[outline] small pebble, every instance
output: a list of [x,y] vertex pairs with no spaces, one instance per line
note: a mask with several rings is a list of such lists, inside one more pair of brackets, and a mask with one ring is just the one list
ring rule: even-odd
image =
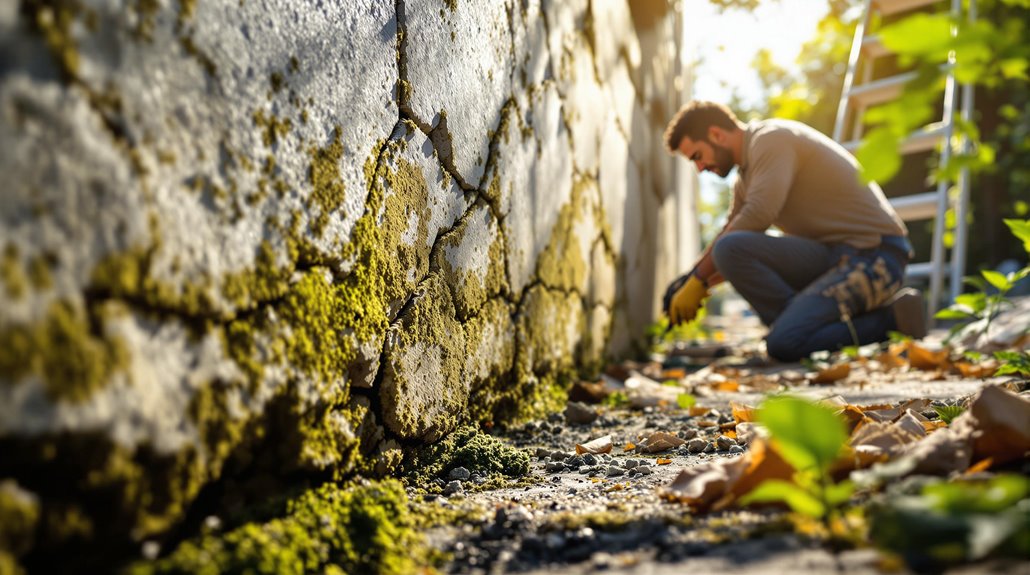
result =
[[610,477],[616,476],[620,476],[624,474],[624,469],[615,465],[610,465],[607,471],[607,476]]
[[734,440],[729,437],[724,435],[720,435],[716,440],[716,446],[719,451],[725,451],[729,450],[731,446],[737,444]]
[[565,464],[561,462],[550,462],[545,465],[545,471],[554,473],[563,471],[565,467]]
[[734,445],[729,448],[729,453],[732,455],[737,455],[742,454],[745,452],[744,448],[738,445]]
[[651,462],[648,460],[642,460],[639,462],[639,466],[647,467],[651,465]]
[[695,438],[698,433],[697,429],[691,428],[686,429],[682,430],[678,433],[679,437],[685,440],[689,440]]
[[639,461],[635,459],[627,459],[625,462],[624,466],[629,469],[631,469],[635,468],[639,465]]
[[717,451],[715,444],[708,442],[706,446],[703,451],[705,453],[713,453]]
[[460,481],[454,480],[447,483],[445,487],[443,492],[445,496],[449,496],[459,494],[463,494],[464,490]]
[[653,469],[648,466],[642,465],[635,468],[636,472],[642,475],[649,475],[653,473]]
[[566,423],[573,425],[584,425],[592,423],[598,418],[598,414],[597,410],[581,402],[569,402],[566,407],[564,414]]
[[463,481],[467,481],[471,477],[471,473],[467,468],[463,467],[456,467],[450,471],[448,478],[451,480]]
[[688,452],[694,454],[701,453],[708,446],[708,442],[703,439],[699,438],[695,438],[688,441],[687,446]]
[[595,454],[587,454],[583,455],[584,462],[588,465],[596,465],[600,462],[598,458]]
[[565,463],[570,467],[577,468],[582,465],[586,463],[584,457],[577,455],[568,458]]
[[535,456],[539,459],[543,460],[543,459],[552,455],[552,452],[546,448],[538,447],[535,452]]

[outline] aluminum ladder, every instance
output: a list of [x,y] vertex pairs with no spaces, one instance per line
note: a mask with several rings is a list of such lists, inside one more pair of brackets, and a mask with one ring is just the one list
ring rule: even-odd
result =
[[[949,302],[961,293],[966,256],[967,232],[966,218],[969,200],[969,174],[967,168],[962,168],[957,182],[938,181],[936,190],[890,198],[892,205],[904,222],[934,218],[930,259],[926,261],[910,264],[907,270],[908,278],[929,278],[929,295],[927,299],[927,316],[932,325],[935,311],[940,303],[945,272],[950,272],[948,298]],[[832,138],[854,154],[859,145],[864,131],[863,115],[868,108],[888,102],[900,96],[906,84],[915,77],[914,71],[884,78],[873,79],[873,61],[893,54],[870,29],[873,14],[884,16],[915,12],[940,4],[943,0],[865,0],[863,15],[856,28]],[[947,166],[953,152],[957,83],[952,70],[954,58],[953,52],[949,57],[943,102],[942,120],[929,124],[911,134],[901,143],[899,151],[903,156],[940,148],[940,166]],[[944,238],[946,212],[953,201],[956,221],[950,265],[946,264]],[[972,117],[974,92],[972,85],[962,85],[961,116],[966,122]],[[962,0],[951,0],[951,14],[957,19],[962,17]],[[975,0],[969,0],[969,20],[975,19]],[[954,183],[958,190],[958,196],[951,199],[949,191]],[[969,144],[964,138],[959,148],[965,152]],[[861,70],[861,82],[855,80]]]

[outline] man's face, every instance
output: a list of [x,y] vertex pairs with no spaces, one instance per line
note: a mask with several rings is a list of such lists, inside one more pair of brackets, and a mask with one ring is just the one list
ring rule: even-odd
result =
[[699,172],[710,171],[725,179],[734,165],[732,153],[729,148],[713,143],[709,139],[694,141],[688,137],[684,137],[679,146],[679,150],[684,156],[694,163]]

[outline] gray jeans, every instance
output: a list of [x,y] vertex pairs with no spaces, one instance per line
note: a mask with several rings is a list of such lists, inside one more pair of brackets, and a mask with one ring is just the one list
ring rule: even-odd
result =
[[888,331],[896,328],[892,314],[885,304],[902,285],[909,250],[907,239],[900,237],[889,237],[877,248],[862,250],[843,244],[825,244],[809,239],[788,236],[778,237],[756,232],[730,232],[718,239],[712,252],[716,268],[752,306],[764,324],[772,328],[766,338],[768,355],[782,361],[796,361],[818,350],[833,350],[856,343],[861,345],[886,339]]

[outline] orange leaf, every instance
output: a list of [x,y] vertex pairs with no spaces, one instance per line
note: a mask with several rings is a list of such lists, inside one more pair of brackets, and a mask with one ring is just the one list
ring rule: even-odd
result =
[[576,453],[579,454],[587,453],[596,454],[608,453],[612,451],[612,435],[607,435],[582,444],[576,444]]
[[961,361],[954,364],[963,377],[972,378],[986,378],[992,376],[997,369],[997,365],[990,363],[974,364],[969,362]]
[[689,415],[693,417],[706,415],[707,413],[711,411],[711,408],[704,407],[698,406],[691,406],[688,411]]
[[728,380],[717,383],[714,388],[716,391],[729,392],[735,392],[739,391],[740,383],[736,380]]
[[993,464],[993,458],[988,457],[969,467],[964,473],[966,475],[972,475],[980,472],[985,471],[990,468]]
[[729,429],[724,432],[725,436],[730,438],[731,439],[736,439],[737,437],[736,431],[733,429]]
[[755,417],[756,415],[754,407],[748,405],[735,402],[730,402],[731,410],[732,415],[736,423],[747,422],[751,422],[755,421]]
[[822,384],[832,383],[844,379],[850,374],[851,368],[850,362],[844,362],[819,371],[813,379],[813,383]]
[[909,363],[913,368],[930,371],[944,367],[947,362],[949,351],[947,348],[935,351],[930,350],[914,343],[910,343],[908,351],[908,355]]
[[682,368],[671,368],[665,369],[662,373],[662,379],[681,379],[686,377],[686,370]]
[[636,448],[636,444],[635,444],[631,442],[627,442],[624,446],[623,450],[626,451],[630,451]]
[[657,458],[656,461],[656,465],[667,465],[672,463],[672,459],[662,458]]
[[1030,450],[1030,402],[1021,396],[995,386],[990,386],[982,389],[970,404],[969,411],[975,419],[978,432],[974,437],[973,457],[977,459],[992,458],[997,465],[1022,458],[1026,452]]

